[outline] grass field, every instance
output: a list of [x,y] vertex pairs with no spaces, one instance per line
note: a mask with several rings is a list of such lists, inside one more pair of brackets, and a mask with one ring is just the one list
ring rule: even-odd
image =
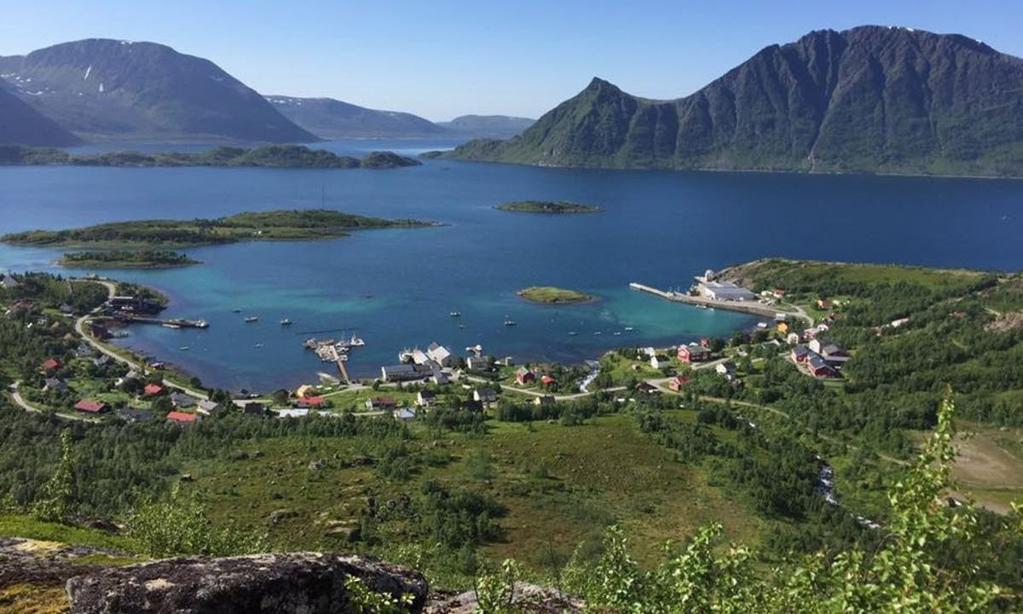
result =
[[[654,560],[664,540],[685,538],[704,523],[721,522],[730,540],[754,541],[761,523],[743,505],[709,484],[703,470],[678,464],[670,453],[636,429],[630,416],[609,416],[573,428],[549,423],[518,424],[496,423],[485,437],[449,433],[435,440],[422,431],[408,445],[408,453],[421,459],[420,468],[408,482],[382,480],[372,467],[352,461],[379,452],[371,440],[318,440],[276,439],[237,445],[248,454],[244,459],[196,463],[184,469],[195,479],[183,486],[206,492],[214,520],[234,520],[244,527],[267,530],[272,546],[293,549],[351,548],[343,529],[353,526],[372,497],[377,505],[418,490],[427,479],[491,495],[507,512],[499,520],[502,536],[483,550],[494,558],[512,557],[536,568],[541,552],[549,548],[567,557],[581,542],[598,540],[607,526],[617,523],[625,527],[641,560]],[[397,521],[387,526],[390,543],[400,543],[406,527]],[[324,461],[318,469],[310,468],[317,460]]]

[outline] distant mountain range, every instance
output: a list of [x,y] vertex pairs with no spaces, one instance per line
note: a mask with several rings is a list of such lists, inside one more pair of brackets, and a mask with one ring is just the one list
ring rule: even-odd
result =
[[486,138],[507,139],[518,135],[535,123],[535,119],[498,115],[464,115],[447,122],[439,122],[438,125],[457,134],[469,136],[473,138]]
[[351,138],[419,138],[448,136],[449,132],[430,121],[413,114],[370,109],[330,98],[302,98],[275,95],[266,97],[280,113],[299,126],[319,137],[328,139]]
[[328,98],[264,97],[208,60],[180,53],[162,44],[104,39],[90,39],[56,45],[21,56],[0,57],[0,143],[39,146],[65,146],[87,141],[231,143],[235,142],[298,143],[341,138],[467,138],[515,136],[533,121],[519,118],[467,116],[439,125],[412,114],[370,109]]
[[297,142],[314,141],[315,137],[284,118],[260,95],[209,61],[180,53],[164,45],[100,39],[91,39],[61,44],[35,51],[27,55],[0,58],[0,75],[24,102],[85,140],[157,140]]
[[495,115],[488,116],[468,115],[458,117],[448,122],[432,122],[419,116],[408,113],[370,109],[331,98],[303,98],[275,95],[266,98],[286,117],[299,126],[321,138],[331,139],[352,138],[510,138],[517,135],[534,123],[532,119]]
[[506,141],[478,140],[462,145],[448,156],[462,159],[542,165],[611,168],[715,169],[1023,176],[1023,60],[997,52],[981,42],[959,35],[942,35],[902,28],[864,26],[841,32],[826,30],[812,32],[794,43],[770,46],[689,97],[666,101],[648,100],[624,92],[609,82],[596,78],[579,94],[554,108],[518,137]]

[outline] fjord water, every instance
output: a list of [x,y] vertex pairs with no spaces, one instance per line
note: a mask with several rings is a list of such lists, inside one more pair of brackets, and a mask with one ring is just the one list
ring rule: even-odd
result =
[[[458,351],[481,342],[489,353],[523,360],[582,360],[613,346],[675,343],[752,326],[755,320],[739,314],[674,305],[627,289],[630,280],[665,287],[685,286],[702,270],[768,256],[1010,270],[1023,268],[1023,181],[736,173],[689,173],[550,169],[435,160],[418,167],[394,170],[343,170],[63,168],[0,168],[0,232],[77,226],[130,219],[215,217],[250,210],[325,207],[358,214],[439,221],[441,228],[366,231],[332,241],[240,244],[186,250],[204,265],[178,270],[107,272],[110,276],[157,286],[172,298],[167,317],[207,318],[212,327],[204,331],[135,326],[123,344],[201,375],[208,385],[266,390],[315,380],[316,371],[331,371],[300,345],[306,337],[357,333],[369,344],[354,353],[348,367],[355,375],[374,375],[404,347],[423,346],[435,340]],[[600,214],[545,216],[499,212],[494,205],[516,199],[571,200],[605,207]],[[601,296],[595,304],[555,307],[527,304],[514,293],[529,285],[559,285]],[[0,270],[52,270],[60,251],[0,246]],[[330,145],[336,151],[355,152],[399,146],[359,141]],[[291,328],[278,325],[283,316],[295,321]],[[242,322],[249,314],[261,316],[256,324]],[[429,149],[413,141],[407,149]]]

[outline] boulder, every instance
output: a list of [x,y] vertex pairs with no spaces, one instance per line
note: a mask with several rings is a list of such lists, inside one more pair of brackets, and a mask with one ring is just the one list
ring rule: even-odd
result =
[[350,578],[358,578],[372,591],[389,594],[396,598],[411,594],[412,602],[411,612],[422,612],[429,588],[422,575],[408,569],[360,557],[315,553],[292,553],[288,554],[269,554],[224,558],[194,557],[162,560],[139,565],[106,569],[90,575],[74,577],[67,581],[66,588],[71,603],[70,614],[172,613],[177,614],[253,614],[260,613],[329,614],[350,612],[354,610],[346,584]]

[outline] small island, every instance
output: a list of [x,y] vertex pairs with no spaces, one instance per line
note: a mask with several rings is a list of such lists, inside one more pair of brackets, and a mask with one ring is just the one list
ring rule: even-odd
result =
[[59,149],[9,145],[0,147],[0,165],[39,166],[147,167],[225,167],[308,169],[389,169],[421,165],[418,160],[388,152],[373,152],[361,159],[299,145],[270,145],[253,148],[219,147],[203,153],[168,152],[164,153],[144,153],[127,151],[96,154],[72,154]]
[[499,211],[522,213],[551,214],[573,214],[594,213],[602,211],[600,207],[564,201],[538,201],[530,200],[528,201],[517,201],[505,203],[496,207]]
[[557,305],[587,303],[596,300],[594,296],[577,291],[549,286],[535,286],[518,291],[517,295],[524,299],[538,304]]
[[65,253],[57,263],[61,266],[68,268],[97,269],[153,269],[176,268],[200,264],[199,261],[179,252],[159,250],[116,250],[114,251],[89,251]]
[[20,246],[80,248],[94,250],[146,250],[178,248],[235,243],[245,241],[332,239],[347,236],[351,231],[368,229],[429,227],[436,224],[409,219],[397,220],[355,215],[331,210],[315,209],[311,210],[283,210],[263,212],[250,212],[214,219],[172,220],[150,220],[110,223],[69,230],[35,230],[0,236],[0,242]]

